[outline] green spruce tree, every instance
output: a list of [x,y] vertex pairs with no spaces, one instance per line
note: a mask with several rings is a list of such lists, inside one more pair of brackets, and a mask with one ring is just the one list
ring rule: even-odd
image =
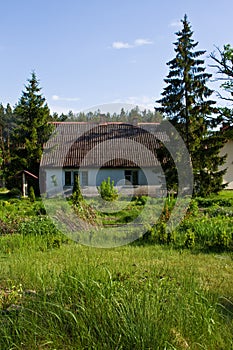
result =
[[[170,70],[165,82],[167,84],[162,93],[162,98],[156,102],[161,106],[155,109],[162,113],[164,117],[170,121],[177,129],[185,143],[191,158],[194,174],[194,189],[196,194],[201,195],[208,195],[213,192],[218,192],[222,187],[222,178],[225,171],[219,171],[218,167],[224,163],[225,158],[219,156],[219,152],[225,142],[222,136],[217,132],[210,131],[212,127],[217,126],[218,118],[214,117],[218,110],[215,106],[215,102],[210,98],[213,92],[207,85],[207,84],[212,75],[205,72],[204,61],[201,57],[206,51],[194,51],[199,42],[194,42],[192,30],[186,14],[182,22],[182,29],[176,33],[178,40],[174,43],[176,56],[170,61],[167,64]],[[168,175],[175,172],[170,162],[167,163],[170,168],[166,170]]]
[[2,104],[0,104],[0,147],[1,155],[3,155],[4,147],[4,128],[5,124],[4,117],[4,108]]
[[5,146],[4,147],[4,163],[7,165],[10,160],[11,156],[10,152],[13,141],[12,138],[15,126],[16,126],[13,112],[12,108],[9,103],[8,103],[5,109],[4,114],[4,131],[3,133]]
[[74,180],[74,184],[72,192],[72,196],[71,197],[73,205],[78,206],[83,202],[83,196],[82,194],[80,182],[79,175],[75,175]]
[[[11,162],[8,170],[11,175],[13,175],[18,171],[23,170],[27,170],[39,177],[39,167],[43,149],[43,145],[48,139],[52,130],[52,126],[48,124],[50,117],[50,112],[44,97],[42,95],[38,80],[35,73],[33,72],[30,79],[28,80],[28,84],[25,88],[19,101],[14,110],[14,116],[15,126],[12,138],[13,141],[11,147]],[[39,190],[36,187],[36,192]]]
[[8,165],[10,161],[10,149],[12,142],[12,136],[13,130],[15,125],[14,124],[13,112],[11,107],[8,103],[5,109],[1,103],[0,108],[0,147],[2,159],[1,173],[1,177],[2,183],[5,183],[6,171]]

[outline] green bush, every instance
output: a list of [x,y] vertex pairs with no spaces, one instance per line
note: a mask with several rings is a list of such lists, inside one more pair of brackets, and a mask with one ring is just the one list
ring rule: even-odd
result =
[[174,234],[175,233],[166,229],[166,224],[163,222],[162,222],[157,225],[156,226],[155,231],[156,229],[155,237],[156,237],[159,244],[169,244],[174,243],[175,239]]
[[188,229],[185,235],[185,239],[184,246],[189,249],[194,247],[195,245],[195,233],[190,229]]
[[8,189],[5,187],[0,187],[0,193],[8,193]]
[[190,204],[188,210],[188,212],[187,213],[194,216],[197,216],[199,211],[198,205],[197,201],[193,199]]
[[232,210],[229,208],[224,208],[220,207],[217,205],[214,206],[210,208],[206,209],[206,213],[210,216],[208,217],[218,217],[216,216],[225,217],[233,217],[233,210]]
[[205,208],[210,207],[214,205],[222,206],[227,207],[231,207],[233,205],[233,201],[232,199],[214,198],[208,198],[196,197],[195,199],[197,202],[199,207],[201,207]]
[[29,221],[23,222],[19,225],[18,232],[24,236],[37,236],[38,242],[38,249],[43,251],[44,250],[56,248],[60,248],[63,243],[67,243],[68,240],[67,237],[60,232],[49,218],[44,217],[44,218],[39,217],[35,217]]
[[22,195],[22,193],[20,189],[18,188],[12,188],[8,194],[9,196],[14,197],[21,197]]
[[201,218],[190,218],[183,221],[181,225],[177,229],[177,234],[180,242],[183,246],[183,235],[185,231],[186,233],[185,239],[186,243],[186,247],[190,245],[191,241],[191,233],[193,233],[195,240],[195,247],[206,250],[207,249],[223,250],[225,249],[232,248],[233,244],[232,229],[232,219],[229,217],[219,217],[221,216],[213,217],[204,216]]
[[218,231],[214,236],[213,240],[209,242],[209,248],[215,249],[215,250],[219,251],[223,250],[228,249],[230,245],[231,239],[230,235],[224,230],[222,231]]
[[34,189],[32,186],[30,186],[29,191],[29,196],[30,202],[35,202],[36,200]]
[[118,199],[118,193],[114,186],[114,181],[112,180],[111,182],[110,177],[108,177],[108,179],[103,181],[100,186],[99,188],[98,186],[98,191],[103,199],[107,201],[113,201],[117,199]]
[[4,222],[1,218],[0,220],[0,235],[11,234],[15,232],[16,226],[15,228],[15,223],[9,222]]
[[59,233],[58,229],[56,227],[51,220],[47,218],[35,217],[28,221],[24,222],[22,222],[19,226],[18,232],[21,234],[26,235],[55,235]]
[[148,199],[148,197],[144,195],[140,196],[137,196],[132,198],[132,200],[135,204],[136,205],[143,206],[147,203]]
[[36,202],[34,207],[35,213],[35,214],[39,216],[42,215],[46,215],[46,212],[43,202]]

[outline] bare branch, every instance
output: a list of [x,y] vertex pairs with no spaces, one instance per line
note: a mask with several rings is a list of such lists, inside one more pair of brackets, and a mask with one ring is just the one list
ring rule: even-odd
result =
[[233,102],[233,99],[231,98],[229,98],[225,97],[218,92],[216,92],[217,96],[222,99],[224,100]]

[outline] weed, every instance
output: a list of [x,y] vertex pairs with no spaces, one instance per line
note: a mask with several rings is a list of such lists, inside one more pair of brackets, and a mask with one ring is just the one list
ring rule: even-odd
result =
[[10,287],[2,289],[0,289],[0,310],[6,311],[7,310],[13,305],[15,305],[19,303],[22,297],[22,291],[23,293],[22,286],[20,283],[18,286],[13,285],[15,284],[10,284]]
[[175,239],[174,235],[175,233],[175,232],[170,230],[168,231],[164,222],[161,222],[155,226],[155,238],[159,244],[169,244],[174,243]]
[[189,249],[194,247],[195,245],[195,236],[194,232],[190,229],[188,229],[185,235],[185,240],[184,244],[185,248],[188,248]]

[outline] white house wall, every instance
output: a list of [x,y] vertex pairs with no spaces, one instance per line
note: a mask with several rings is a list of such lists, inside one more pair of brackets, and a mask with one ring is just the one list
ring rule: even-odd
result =
[[[50,196],[63,192],[64,188],[68,189],[73,187],[74,177],[74,173],[78,171],[76,169],[51,168],[53,169],[46,169],[46,191]],[[125,185],[125,169],[103,169],[90,168],[86,169],[80,169],[84,171],[88,171],[88,186],[100,186],[101,183],[109,177],[114,181],[115,186],[120,186]],[[158,186],[161,185],[161,174],[150,168],[146,168],[142,170],[138,168],[138,181],[139,185],[154,185]],[[65,171],[70,171],[72,184],[71,186],[65,186]]]
[[224,175],[223,180],[224,178],[224,183],[228,183],[227,187],[225,188],[229,189],[233,189],[233,140],[229,140],[224,146],[220,153],[222,155],[228,154],[227,155],[227,157],[226,162],[222,168],[223,169],[227,168],[226,174]]
[[53,195],[58,193],[62,193],[63,189],[64,182],[63,181],[63,173],[62,169],[57,168],[54,168],[50,169],[46,169],[46,193]]
[[[101,183],[109,177],[110,177],[111,181],[113,180],[115,185],[119,185],[120,186],[125,184],[125,169],[102,169],[91,168],[87,169],[80,169],[83,170],[87,170],[88,172],[88,186],[100,186]],[[160,183],[160,173],[156,173],[153,169],[149,168],[146,168],[142,170],[140,168],[138,171],[138,179],[139,185],[159,185]],[[65,170],[63,170],[63,185],[65,182]],[[78,170],[76,169],[67,169],[67,171],[71,171],[73,173]],[[72,176],[72,183],[73,181],[73,174]],[[129,170],[131,169],[126,169]]]
[[142,172],[142,170],[139,170],[139,184],[142,185],[160,185],[161,183],[161,173],[155,172],[157,171],[150,168],[144,168]]
[[[93,175],[93,180],[95,181],[93,185],[95,185],[100,186],[100,185],[103,181],[108,179],[109,176],[112,182],[113,180],[115,186],[124,184],[124,170],[122,169],[101,169],[97,172],[96,170],[95,175],[96,173],[96,178],[95,180]],[[93,172],[93,170],[92,168],[91,172]],[[94,170],[95,172],[95,168]]]

